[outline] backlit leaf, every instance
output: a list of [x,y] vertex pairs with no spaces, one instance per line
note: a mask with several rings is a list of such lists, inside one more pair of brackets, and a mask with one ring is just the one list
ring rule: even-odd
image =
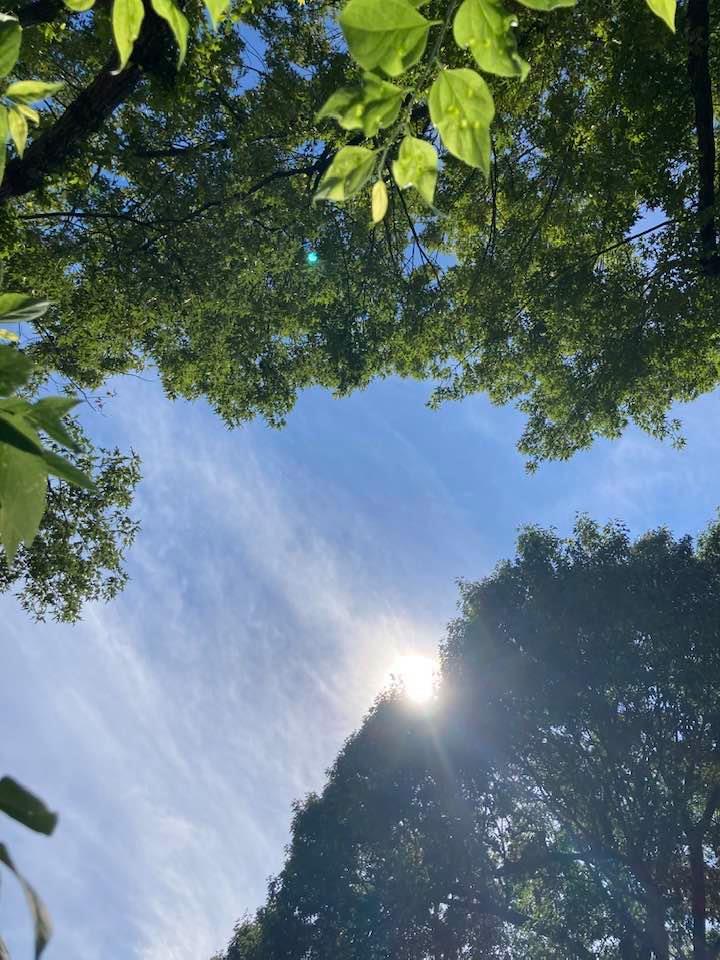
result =
[[47,468],[47,472],[75,486],[89,490],[94,490],[95,486],[91,479],[89,478],[67,460],[49,451],[45,451],[43,458]]
[[117,72],[125,68],[131,55],[135,42],[139,35],[144,15],[144,8],[142,0],[113,0],[112,19],[113,34],[120,59],[120,63]]
[[85,12],[93,7],[95,0],[64,0],[65,6],[73,12]]
[[59,82],[47,82],[36,80],[25,80],[10,84],[5,92],[6,96],[18,103],[29,105],[44,99],[50,96],[58,91],[62,88],[63,84]]
[[382,221],[386,214],[388,207],[388,194],[386,186],[383,180],[379,178],[373,186],[371,201],[372,220],[374,224]]
[[448,151],[471,166],[481,168],[489,177],[490,161],[490,136],[489,129],[494,116],[494,103],[488,86],[480,75],[469,69],[445,69],[440,71],[431,89],[428,102],[432,122],[438,129],[443,142]]
[[31,322],[44,314],[50,306],[50,300],[34,298],[24,294],[12,293],[0,294],[0,319],[5,323]]
[[647,4],[651,11],[664,21],[671,30],[675,33],[676,0],[646,0]]
[[25,384],[29,379],[32,369],[32,363],[24,354],[13,347],[5,345],[0,345],[0,396],[6,396]]
[[3,18],[0,22],[0,77],[6,76],[12,71],[19,57],[22,37],[22,30],[17,20],[10,18]]
[[405,91],[373,74],[366,72],[362,87],[345,87],[332,94],[318,113],[317,118],[334,117],[345,130],[362,129],[366,137],[375,136],[381,128],[389,126],[397,117]]
[[230,0],[205,0],[205,5],[207,9],[214,27],[216,28],[230,4]]
[[15,108],[21,112],[26,118],[36,124],[39,123],[39,114],[37,110],[23,103],[16,103]]
[[68,432],[62,420],[78,403],[77,398],[73,397],[53,396],[40,399],[31,406],[27,416],[36,428],[41,430],[58,443],[76,452],[80,449],[77,443]]
[[430,27],[437,21],[427,21],[408,0],[350,0],[339,16],[339,22],[353,58],[365,69],[371,71],[379,68],[391,76],[398,76],[420,59],[424,52]]
[[315,196],[316,200],[331,200],[341,202],[356,194],[367,182],[372,174],[376,159],[376,153],[366,148],[360,147],[343,147],[337,154],[322,178]]
[[17,423],[11,423],[4,416],[0,416],[0,542],[4,547],[8,564],[13,562],[18,545],[22,542],[29,545],[35,537],[45,510],[48,468],[43,458],[36,453],[21,449],[14,443],[19,433],[29,445],[36,441],[39,445],[39,437],[32,431],[19,430],[23,418],[14,418]]
[[424,140],[410,136],[406,136],[401,143],[397,159],[393,164],[392,168],[395,181],[400,189],[415,187],[428,205],[432,206],[438,174],[437,170],[438,162],[438,155],[433,145]]
[[28,132],[28,125],[27,120],[23,114],[15,108],[11,108],[8,113],[8,122],[10,134],[14,143],[19,156],[22,157],[24,153]]
[[525,78],[529,70],[527,62],[518,54],[514,30],[517,25],[517,19],[507,12],[498,0],[464,0],[455,17],[453,27],[454,36],[458,45],[463,48],[469,48],[480,69],[503,76]]
[[186,56],[189,25],[187,18],[173,0],[151,0],[153,10],[168,23],[172,31],[179,49],[177,66],[181,66]]

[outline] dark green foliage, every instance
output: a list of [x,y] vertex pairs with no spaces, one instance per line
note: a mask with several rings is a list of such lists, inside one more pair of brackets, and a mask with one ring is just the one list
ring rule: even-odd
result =
[[583,518],[568,541],[534,527],[522,532],[515,561],[502,563],[488,580],[462,586],[462,610],[443,647],[443,682],[438,702],[425,715],[393,696],[379,703],[340,754],[324,791],[297,807],[286,867],[270,885],[267,905],[237,928],[225,960],[427,957],[641,960],[715,956],[720,909],[720,874],[715,853],[720,842],[720,546],[720,524],[712,525],[695,548],[689,537],[677,541],[664,529],[633,541],[619,524],[602,528]]
[[[82,137],[62,164],[62,179],[49,174],[41,191],[17,201],[1,228],[9,275],[20,289],[38,290],[57,302],[43,322],[33,355],[47,369],[55,367],[79,384],[94,387],[111,374],[155,362],[169,395],[206,396],[230,425],[258,415],[281,424],[302,388],[317,384],[342,394],[390,373],[439,379],[434,402],[483,390],[497,403],[518,402],[529,417],[521,447],[531,460],[568,456],[600,435],[616,438],[631,420],[658,436],[678,437],[676,425],[665,419],[671,404],[713,389],[718,381],[716,330],[718,278],[710,271],[697,223],[697,144],[693,91],[687,79],[688,31],[683,7],[675,36],[640,3],[587,1],[573,10],[522,11],[516,46],[533,67],[526,81],[490,77],[496,110],[489,181],[447,156],[435,201],[445,216],[434,215],[415,192],[392,189],[386,220],[372,228],[365,195],[338,210],[326,202],[312,206],[312,194],[346,133],[315,114],[333,89],[360,81],[327,29],[332,6],[313,0],[306,5],[269,6],[247,17],[253,31],[239,32],[226,23],[219,33],[192,37],[185,67],[171,78],[145,78],[99,133]],[[111,44],[101,10],[59,34],[54,25],[25,31],[21,73],[67,80],[57,99],[67,105],[99,70]],[[440,145],[422,108],[410,118],[411,133]],[[474,63],[449,40],[442,59],[453,70]],[[443,18],[446,7],[436,0],[421,9],[428,20]],[[309,268],[304,257],[308,242],[320,255],[320,267]],[[719,59],[708,61],[713,96],[717,96]],[[42,113],[40,132],[53,130],[52,117]],[[718,26],[712,21],[710,47],[718,45]]]
[[82,453],[70,456],[76,467],[94,479],[94,490],[86,490],[58,481],[49,482],[47,488],[47,506],[38,532],[31,546],[21,547],[12,565],[0,560],[0,592],[13,590],[25,610],[36,620],[44,620],[49,616],[56,620],[70,622],[80,619],[84,605],[91,601],[110,601],[121,591],[128,579],[123,565],[126,552],[134,540],[140,525],[129,515],[135,488],[140,478],[140,461],[136,454],[125,455],[118,450],[92,449],[86,442]]

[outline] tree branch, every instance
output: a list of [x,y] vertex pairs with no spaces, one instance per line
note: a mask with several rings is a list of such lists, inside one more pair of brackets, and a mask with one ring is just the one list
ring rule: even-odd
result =
[[83,147],[89,137],[100,130],[105,122],[119,105],[129,98],[143,78],[143,65],[158,62],[169,40],[169,34],[157,16],[148,12],[146,16],[146,25],[133,53],[133,62],[119,74],[112,73],[117,61],[113,55],[103,69],[77,97],[51,127],[46,130],[30,144],[22,158],[15,158],[7,165],[4,178],[0,187],[0,204],[40,188],[49,176],[62,170],[70,159]]

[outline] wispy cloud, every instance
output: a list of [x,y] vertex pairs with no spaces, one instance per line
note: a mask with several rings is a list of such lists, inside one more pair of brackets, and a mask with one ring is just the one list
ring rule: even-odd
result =
[[134,444],[144,452],[146,475],[139,503],[145,530],[132,559],[132,583],[119,603],[90,611],[81,627],[27,626],[11,603],[3,600],[10,637],[4,675],[19,693],[4,701],[16,738],[5,759],[9,769],[48,797],[63,813],[58,835],[41,846],[14,835],[28,872],[46,894],[59,924],[50,956],[97,957],[112,943],[112,956],[172,960],[202,960],[225,941],[237,916],[263,899],[265,878],[280,867],[292,799],[322,784],[323,771],[380,688],[395,652],[433,646],[440,624],[416,621],[405,608],[393,606],[363,564],[363,547],[374,521],[348,514],[317,477],[304,476],[260,449],[252,433],[229,435],[210,426],[202,409],[180,411],[143,396],[141,421],[126,407]]
[[[0,703],[5,767],[61,810],[61,827],[51,840],[3,829],[27,873],[46,895],[58,926],[48,957],[96,960],[205,960],[225,941],[237,916],[263,899],[266,878],[281,865],[292,799],[322,785],[323,771],[370,704],[398,653],[433,650],[453,609],[456,576],[480,577],[512,549],[517,525],[524,522],[555,523],[566,532],[576,511],[627,518],[636,531],[665,520],[679,532],[699,529],[713,513],[720,451],[712,428],[720,405],[716,396],[702,401],[688,411],[688,449],[682,456],[636,434],[528,478],[513,447],[514,415],[477,401],[432,413],[422,408],[426,387],[388,382],[339,404],[320,394],[306,396],[283,435],[256,426],[229,434],[203,405],[167,404],[156,385],[125,381],[110,418],[92,423],[90,433],[140,450],[145,474],[137,506],[144,529],[132,553],[131,582],[119,602],[90,610],[80,627],[30,626],[10,597],[0,601],[4,624]],[[0,925],[21,957],[30,952],[22,903],[6,883],[0,902]]]

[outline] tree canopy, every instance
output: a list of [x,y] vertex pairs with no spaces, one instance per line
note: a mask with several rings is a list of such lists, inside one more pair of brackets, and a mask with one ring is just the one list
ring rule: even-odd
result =
[[285,867],[270,884],[267,904],[237,927],[224,960],[277,960],[281,958],[454,957],[469,956],[628,960],[710,959],[719,953],[720,890],[716,850],[720,841],[718,759],[720,736],[720,524],[713,524],[697,544],[659,529],[633,542],[622,525],[598,526],[583,518],[569,540],[533,527],[521,533],[516,559],[501,564],[484,582],[463,584],[461,612],[442,647],[443,677],[435,706],[421,715],[397,691],[380,700],[339,755],[323,792],[297,805]]
[[[436,378],[433,403],[483,390],[497,403],[517,402],[529,418],[520,445],[531,461],[570,455],[600,435],[617,437],[630,419],[658,436],[677,435],[677,425],[666,417],[672,403],[713,389],[718,380],[715,329],[717,306],[714,131],[706,122],[718,88],[717,27],[704,0],[679,5],[676,36],[640,4],[592,1],[546,13],[523,8],[516,34],[518,52],[532,65],[526,79],[489,77],[496,106],[489,179],[444,153],[434,211],[417,194],[390,187],[388,215],[380,226],[371,225],[366,196],[340,207],[311,201],[319,179],[348,135],[315,114],[330,93],[357,74],[329,18],[336,8],[316,0],[240,8],[245,26],[227,20],[217,34],[201,29],[190,38],[186,65],[177,73],[172,35],[148,16],[132,65],[114,78],[108,11],[102,2],[83,15],[38,1],[12,7],[27,27],[18,74],[63,81],[24,157],[9,161],[0,196],[5,201],[3,252],[8,278],[21,289],[40,289],[55,301],[32,348],[36,360],[84,386],[95,386],[114,373],[154,363],[170,396],[206,396],[230,425],[258,415],[281,424],[302,388],[317,383],[341,394],[388,374]],[[441,146],[422,108],[409,121],[412,132]],[[460,69],[473,59],[452,44],[440,51],[445,65]],[[432,0],[422,10],[429,19],[444,16],[445,4]]]

